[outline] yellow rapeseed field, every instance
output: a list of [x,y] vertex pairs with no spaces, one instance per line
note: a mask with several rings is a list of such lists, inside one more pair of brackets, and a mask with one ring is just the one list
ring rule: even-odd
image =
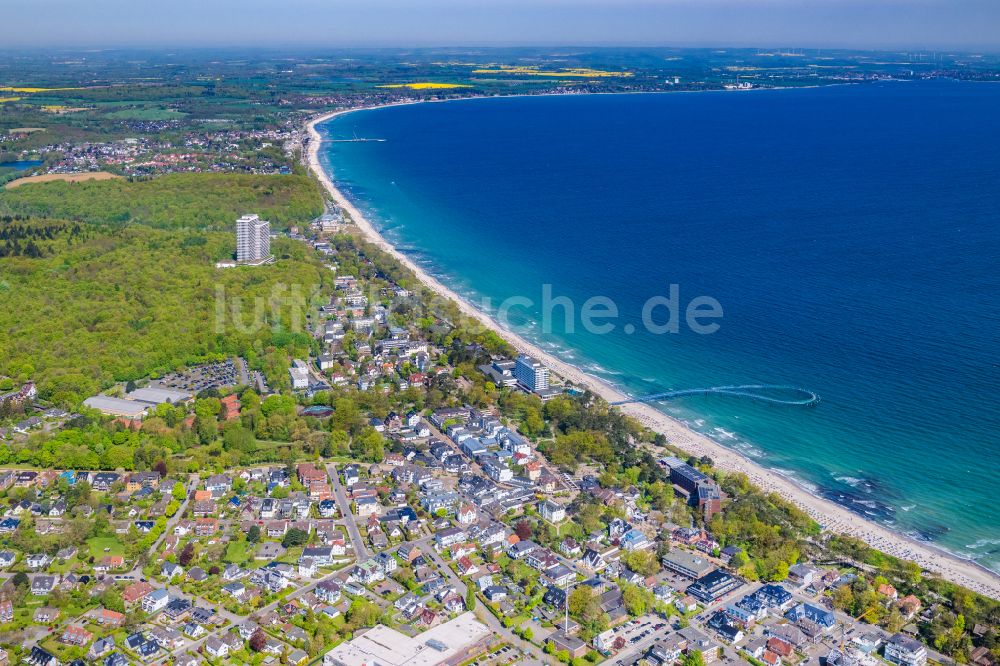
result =
[[436,89],[445,89],[466,88],[471,86],[465,84],[426,82],[413,82],[415,83],[392,84],[380,85],[379,88],[407,88],[415,90]]
[[0,91],[6,92],[29,93],[27,94],[35,93],[66,90],[78,90],[82,88],[67,87],[61,88],[22,87],[0,87]]

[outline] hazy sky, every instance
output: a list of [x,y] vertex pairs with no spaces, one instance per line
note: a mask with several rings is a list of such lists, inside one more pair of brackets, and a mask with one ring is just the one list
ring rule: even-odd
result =
[[345,46],[546,45],[550,44],[601,45],[697,45],[910,48],[960,48],[1000,50],[1000,0],[86,0],[2,0],[2,46],[224,46],[243,45],[340,47]]

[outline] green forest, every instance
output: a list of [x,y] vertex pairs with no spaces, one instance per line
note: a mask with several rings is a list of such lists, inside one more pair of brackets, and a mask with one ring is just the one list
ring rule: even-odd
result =
[[[306,176],[258,176],[207,174],[181,174],[140,181],[126,180],[36,184],[0,192],[0,288],[5,306],[0,312],[0,373],[23,381],[34,379],[43,396],[68,407],[115,382],[133,380],[199,362],[240,354],[280,387],[285,380],[288,355],[307,351],[310,337],[290,329],[293,312],[304,315],[305,300],[331,277],[299,243],[278,239],[272,247],[278,263],[260,268],[215,269],[214,262],[231,258],[235,250],[234,223],[239,215],[253,211],[273,221],[277,227],[306,223],[323,209],[317,184]],[[256,302],[260,301],[260,325],[252,326]]]
[[[153,375],[188,364],[240,354],[259,364],[276,341],[292,346],[273,356],[282,359],[296,347],[308,349],[308,337],[285,335],[294,307],[303,315],[304,303],[282,302],[288,285],[299,285],[305,297],[332,275],[304,256],[303,249],[290,241],[276,244],[276,251],[286,257],[267,267],[216,270],[214,262],[232,252],[234,241],[230,234],[215,232],[181,234],[135,226],[112,234],[92,229],[82,236],[65,236],[41,245],[45,257],[7,256],[0,267],[0,287],[6,307],[0,310],[0,372],[23,380],[34,378],[42,394],[67,407],[111,383]],[[278,295],[277,308],[261,307],[262,325],[252,331],[253,307],[256,299],[269,299]],[[282,381],[287,362],[275,360],[261,368],[276,381]],[[222,327],[217,327],[217,293],[222,295]],[[233,317],[233,304],[241,304],[240,319]]]
[[322,213],[323,203],[318,183],[305,175],[261,175],[192,173],[167,175],[153,179],[132,181],[119,179],[99,181],[37,183],[0,191],[0,215],[16,215],[80,221],[105,225],[141,224],[164,229],[233,229],[235,220],[243,214],[253,212],[272,222],[272,231],[309,221]]

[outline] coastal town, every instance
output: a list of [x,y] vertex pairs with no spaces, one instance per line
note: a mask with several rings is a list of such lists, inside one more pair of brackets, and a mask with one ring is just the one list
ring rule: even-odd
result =
[[[635,488],[603,487],[592,474],[577,478],[559,473],[524,436],[487,411],[462,407],[373,418],[371,427],[393,444],[379,462],[317,462],[241,468],[218,473],[162,475],[161,471],[7,470],[0,474],[0,488],[17,501],[0,524],[10,549],[0,552],[6,582],[0,612],[6,630],[25,636],[21,659],[39,666],[83,659],[105,663],[257,663],[303,664],[321,657],[327,666],[410,663],[414,653],[431,663],[546,663],[552,658],[620,663],[817,663],[922,666],[928,661],[948,662],[912,638],[913,623],[894,634],[832,609],[831,594],[859,583],[858,572],[796,563],[780,583],[752,582],[740,577],[741,548],[721,545],[704,528],[659,520]],[[679,498],[705,518],[723,509],[719,487],[697,468],[675,457],[660,459]],[[189,406],[194,396],[164,389],[137,389],[129,400],[147,408],[116,417],[132,426],[157,405]],[[881,582],[878,603],[910,623],[927,619],[923,601]],[[99,534],[50,554],[43,546],[92,519]],[[240,399],[232,392],[219,401],[221,422],[242,419]],[[588,533],[572,517],[597,505],[611,508]],[[332,409],[303,407],[312,419],[330,418]],[[97,407],[110,414],[126,411],[118,402],[101,402]],[[345,641],[343,632],[379,622]],[[529,363],[520,358],[520,387]]]
[[[308,317],[312,354],[290,360],[285,377],[270,381],[240,356],[120,385],[85,399],[75,413],[44,403],[33,382],[3,381],[4,447],[8,462],[19,444],[91,422],[119,445],[173,431],[217,452],[185,464],[186,456],[114,458],[113,443],[87,468],[17,466],[0,470],[0,488],[6,500],[0,527],[0,630],[7,660],[42,666],[64,663],[141,664],[314,664],[337,666],[429,664],[739,664],[855,666],[949,664],[954,660],[921,641],[922,631],[951,614],[939,594],[923,592],[920,568],[876,567],[828,549],[772,563],[752,537],[711,531],[746,502],[707,457],[694,458],[654,437],[647,441],[644,460],[631,470],[600,464],[598,453],[566,454],[561,445],[584,447],[555,423],[597,399],[532,356],[514,353],[500,343],[443,345],[443,318],[413,308],[415,295],[380,270],[381,258],[359,251],[344,235],[352,220],[334,204],[310,225],[284,234],[312,251],[334,278]],[[267,222],[252,214],[236,223],[235,260],[216,270],[267,271],[274,239]],[[993,666],[992,625],[967,628],[980,644],[969,652],[970,664]],[[789,506],[773,506],[793,521],[812,522]]]
[[170,57],[144,64],[164,78],[151,86],[116,73],[88,88],[58,68],[50,89],[21,87],[0,104],[0,293],[4,335],[0,342],[0,665],[214,666],[398,666],[544,664],[639,666],[996,666],[1000,660],[1000,579],[995,573],[853,513],[692,430],[646,403],[624,404],[621,391],[502,328],[389,243],[334,183],[321,159],[319,123],[355,110],[473,96],[681,90],[730,90],[943,77],[993,80],[1000,66],[973,58],[885,62],[881,54],[840,54],[837,67],[795,54],[749,50],[717,61],[686,53],[646,71],[591,56],[492,54],[482,62],[441,62],[436,53],[402,53],[395,62],[354,62],[351,58],[192,62],[193,75],[176,74]]

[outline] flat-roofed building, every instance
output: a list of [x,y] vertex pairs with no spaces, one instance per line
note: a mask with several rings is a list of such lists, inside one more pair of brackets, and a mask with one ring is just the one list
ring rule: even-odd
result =
[[706,604],[711,603],[740,587],[743,583],[742,579],[720,570],[715,570],[700,578],[687,588],[686,593]]
[[129,400],[143,402],[156,405],[165,403],[176,404],[182,404],[192,399],[193,395],[190,393],[173,389],[157,387],[145,387],[136,389],[130,393],[126,394],[125,398]]
[[533,357],[525,355],[520,355],[516,361],[514,369],[514,376],[518,382],[525,390],[536,393],[549,389],[549,381],[550,373],[549,368]]
[[495,360],[491,364],[479,366],[480,371],[487,375],[495,385],[500,386],[514,387],[517,383],[517,379],[514,374],[514,370],[516,362],[512,360]]
[[670,467],[670,481],[690,494],[696,493],[700,484],[711,481],[705,474],[686,463]]
[[296,359],[289,369],[290,377],[293,390],[308,389],[310,376],[308,367],[303,361]]
[[714,568],[711,562],[699,555],[681,550],[673,550],[664,555],[662,559],[662,563],[665,568],[669,570],[689,578],[696,579],[701,577],[709,573]]
[[95,409],[106,415],[121,417],[131,419],[140,419],[152,405],[149,403],[130,400],[126,400],[109,396],[99,395],[88,398],[84,400],[84,405],[90,408]]
[[408,636],[383,625],[378,625],[349,641],[339,645],[324,656],[324,666],[416,666],[437,666],[443,664],[456,664],[468,660],[480,652],[493,638],[493,632],[477,619],[472,612],[467,612],[450,621],[439,625],[413,637]]

